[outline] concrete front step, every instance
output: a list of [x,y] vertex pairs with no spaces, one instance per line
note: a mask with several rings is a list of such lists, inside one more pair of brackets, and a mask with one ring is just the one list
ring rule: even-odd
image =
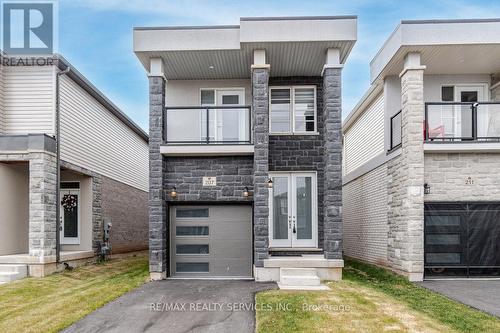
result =
[[28,273],[27,265],[13,265],[3,264],[1,265],[0,266],[0,283],[3,282],[10,282],[27,277]]
[[315,291],[322,291],[331,290],[327,285],[309,286],[296,286],[282,285],[282,284],[278,282],[278,285],[279,289],[286,290],[296,290]]
[[319,277],[315,276],[281,276],[280,282],[282,285],[297,286],[317,286],[321,284]]
[[317,277],[317,272],[315,268],[281,268],[279,273],[283,276],[304,276]]

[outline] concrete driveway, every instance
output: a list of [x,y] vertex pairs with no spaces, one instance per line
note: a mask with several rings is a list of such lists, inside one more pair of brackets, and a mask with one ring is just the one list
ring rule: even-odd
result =
[[498,317],[500,317],[500,280],[489,280],[486,279],[482,280],[430,280],[419,283],[424,287],[431,290],[432,290],[457,301]]
[[167,332],[171,333],[180,332],[254,332],[255,326],[254,296],[256,292],[271,289],[276,289],[277,285],[273,283],[257,283],[253,281],[217,281],[195,280],[167,280],[149,283],[123,296],[99,309],[63,331],[64,332]]

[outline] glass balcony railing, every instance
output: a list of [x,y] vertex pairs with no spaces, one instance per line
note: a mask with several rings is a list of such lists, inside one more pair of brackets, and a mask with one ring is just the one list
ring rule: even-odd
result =
[[426,142],[443,142],[500,141],[500,102],[468,102],[464,103],[456,102],[434,102],[425,104],[425,123],[424,136]]
[[250,106],[206,106],[200,107],[195,106],[191,107],[166,107],[164,110],[163,139],[166,144],[250,144],[252,140],[251,130],[252,130]]

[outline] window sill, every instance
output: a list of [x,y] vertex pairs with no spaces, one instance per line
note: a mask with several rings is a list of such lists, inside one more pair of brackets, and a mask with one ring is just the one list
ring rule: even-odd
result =
[[293,133],[269,133],[270,136],[308,136],[308,135],[312,136],[319,135],[319,132],[297,132]]

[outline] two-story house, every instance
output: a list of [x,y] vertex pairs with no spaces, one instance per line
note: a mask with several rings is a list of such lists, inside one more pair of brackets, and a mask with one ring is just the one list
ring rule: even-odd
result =
[[301,284],[319,288],[320,279],[339,280],[342,271],[341,180],[341,70],[356,40],[357,18],[352,16],[325,17],[242,18],[237,26],[173,27],[134,28],[134,51],[149,75],[150,109],[150,165],[149,206],[150,268],[151,279],[176,278],[248,278],[260,281],[280,281],[280,285],[291,287]]
[[370,62],[371,87],[351,113],[343,123],[344,149],[343,201],[344,251],[347,256],[389,267],[413,280],[436,277],[500,276],[500,19],[484,20],[444,20],[402,21]]
[[[8,281],[25,276],[44,276],[64,267],[63,263],[74,265],[92,260],[103,244],[104,227],[111,223],[110,240],[114,253],[148,249],[147,222],[148,163],[144,161],[148,155],[148,136],[81,74],[62,57],[38,58],[8,58],[4,56],[0,68],[0,281]],[[57,118],[60,120],[60,163],[57,163],[56,138]],[[57,202],[57,168],[60,164],[60,202]],[[56,222],[56,210],[60,211],[60,224]],[[57,100],[61,102],[57,116]]]

